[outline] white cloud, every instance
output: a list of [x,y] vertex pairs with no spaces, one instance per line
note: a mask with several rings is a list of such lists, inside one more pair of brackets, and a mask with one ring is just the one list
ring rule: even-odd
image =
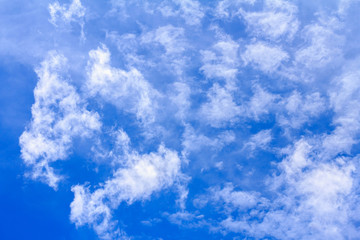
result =
[[266,73],[271,73],[276,71],[280,67],[282,62],[289,60],[289,55],[278,46],[272,46],[264,42],[257,42],[246,46],[246,50],[241,56],[243,61],[246,66],[250,63]]
[[[112,7],[110,11],[111,14],[116,14],[120,16],[125,19],[129,18],[129,16],[127,6],[127,1],[123,0],[111,0],[110,2]],[[133,1],[129,2],[128,0],[128,3],[133,3],[137,4],[139,2],[137,1]]]
[[[252,212],[261,219],[253,221],[251,213],[240,218],[235,218],[230,215],[220,222],[221,226],[228,231],[237,232],[244,232],[249,235],[258,238],[262,238],[266,236],[272,236],[278,239],[352,239],[360,237],[354,223],[353,210],[357,204],[358,199],[354,193],[354,182],[353,173],[355,169],[351,163],[343,159],[339,159],[333,162],[324,163],[316,159],[313,155],[314,147],[309,144],[306,140],[299,140],[292,149],[289,149],[289,156],[282,161],[279,165],[280,175],[272,177],[269,181],[269,189],[275,192],[277,197],[274,199],[269,199],[266,204],[261,204],[256,207],[252,208]],[[231,212],[238,210],[234,207],[227,209]],[[231,196],[231,194],[226,194],[226,196]],[[245,202],[253,202],[249,200]]]
[[253,35],[260,36],[264,37],[271,40],[288,39],[292,39],[294,35],[297,31],[299,26],[299,23],[297,19],[297,7],[290,2],[286,1],[278,0],[266,0],[265,2],[263,11],[255,12],[248,12],[241,10],[239,11],[242,17],[244,18],[248,25],[248,28]]
[[166,214],[169,221],[170,222],[173,224],[180,225],[181,227],[194,228],[199,228],[203,227],[207,224],[204,220],[203,218],[204,216],[200,214],[196,214],[185,211],[181,211],[171,214]]
[[203,66],[200,68],[204,73],[207,78],[223,78],[228,80],[228,84],[232,85],[232,83],[236,77],[237,71],[238,73],[237,67],[239,66],[238,51],[239,45],[235,42],[230,39],[225,39],[220,41],[213,45],[212,50],[207,50],[201,51],[202,56]]
[[112,42],[116,44],[117,48],[122,54],[126,54],[134,52],[138,46],[138,42],[137,35],[129,33],[128,34],[118,35],[119,34],[115,31],[111,31],[113,32],[107,32],[106,34],[106,38],[110,39]]
[[74,21],[83,21],[81,20],[85,15],[85,10],[86,10],[82,5],[80,1],[81,0],[73,0],[70,5],[65,4],[60,6],[59,2],[55,2],[51,4],[49,4],[49,10],[51,18],[50,21],[52,24],[56,25],[61,21],[66,24],[67,24]]
[[131,68],[128,72],[120,69],[115,68],[110,65],[110,51],[104,46],[103,46],[89,52],[90,59],[88,63],[88,78],[86,84],[88,91],[91,96],[100,96],[106,101],[114,105],[123,111],[134,114],[143,124],[151,123],[155,121],[156,110],[157,106],[156,99],[160,94],[145,80],[140,72],[133,68]]
[[230,124],[236,122],[239,115],[243,110],[235,103],[231,92],[225,88],[222,87],[217,84],[213,84],[215,85],[209,90],[208,94],[208,102],[204,103],[201,107],[199,115],[203,118],[203,121],[214,127],[220,127],[230,123]]
[[241,7],[242,6],[248,4],[252,5],[257,1],[255,0],[221,0],[216,7],[215,12],[215,16],[219,17],[220,18],[227,18],[236,16],[239,14],[239,10]]
[[256,205],[261,203],[264,199],[260,198],[260,194],[255,192],[239,191],[234,190],[234,186],[230,183],[228,183],[222,188],[216,187],[212,187],[209,189],[207,194],[199,196],[198,198],[194,199],[194,205],[199,208],[203,208],[206,204],[210,203],[219,206],[220,203],[224,209],[229,212],[235,211],[245,211],[256,206]]
[[255,134],[251,136],[248,142],[247,141],[243,148],[245,150],[250,150],[250,152],[252,152],[258,148],[261,149],[265,150],[269,147],[268,146],[272,139],[272,136],[271,129],[267,129],[269,130],[262,130]]
[[340,0],[338,3],[338,9],[337,11],[340,16],[344,17],[349,12],[346,12],[352,9],[350,8],[357,5],[354,4],[358,3],[358,0]]
[[142,37],[142,42],[147,43],[151,42],[155,42],[159,43],[164,47],[166,54],[177,54],[181,53],[185,50],[184,41],[184,29],[182,28],[175,27],[171,25],[167,25],[167,26],[160,27],[158,28],[154,31],[149,32]]
[[[351,157],[356,153],[360,130],[360,78],[359,65],[349,66],[349,61],[360,62],[356,57],[354,26],[347,25],[349,10],[349,1],[340,1],[343,5],[328,18],[314,8],[324,4],[300,3],[299,8],[302,23],[297,20],[298,10],[292,1],[272,0],[226,0],[215,2],[180,0],[154,2],[111,0],[113,11],[92,12],[92,41],[77,50],[81,51],[104,36],[96,26],[103,26],[107,37],[118,49],[120,59],[112,59],[109,49],[103,45],[89,52],[85,73],[87,77],[80,94],[66,77],[64,57],[52,52],[37,70],[39,81],[34,93],[35,101],[32,110],[32,120],[19,139],[24,162],[32,168],[31,177],[44,181],[55,189],[61,177],[53,167],[53,162],[70,157],[74,139],[91,137],[102,128],[98,114],[87,110],[86,100],[114,105],[124,118],[138,119],[131,122],[116,119],[117,115],[104,117],[115,123],[107,136],[104,131],[98,135],[93,147],[94,158],[102,158],[112,171],[112,176],[98,186],[76,185],[71,188],[75,196],[71,206],[71,221],[78,226],[89,225],[104,239],[128,238],[118,227],[117,220],[126,220],[120,216],[112,217],[117,208],[126,210],[126,204],[150,199],[153,194],[171,187],[176,196],[172,214],[162,213],[170,222],[189,227],[209,227],[210,231],[235,232],[250,238],[303,239],[359,239],[359,196],[358,157]],[[70,27],[78,23],[83,26],[87,12],[79,0],[73,0],[66,4],[55,2],[49,5],[50,21],[56,27],[53,33],[45,35],[40,27],[41,36],[60,37],[59,27]],[[189,171],[202,168],[201,184],[196,180],[190,189],[182,182],[186,178],[181,172],[182,160],[189,164]],[[156,133],[154,138],[143,142],[141,136],[133,136],[139,150],[132,149],[129,136],[122,130],[118,130],[118,124],[137,135],[139,126]],[[262,158],[247,162],[246,154],[258,150],[269,151]],[[195,193],[198,197],[194,202],[196,210],[192,212],[186,206]],[[59,42],[71,47],[72,40],[63,35]],[[199,187],[214,183],[204,194],[199,196]],[[341,75],[330,82],[331,76],[340,72],[340,65],[345,66]],[[165,145],[181,151],[181,157]],[[142,152],[159,145],[158,151]],[[224,179],[235,183],[221,185]],[[152,216],[145,224],[154,224]],[[307,80],[309,76],[314,80],[311,86]],[[289,148],[279,149],[284,144],[290,144]],[[243,168],[240,172],[235,168],[241,164]],[[118,33],[109,28],[118,26]],[[243,136],[254,130],[256,134]],[[293,133],[283,136],[281,131]],[[202,172],[209,167],[218,168]],[[265,184],[256,184],[263,179]],[[332,3],[330,9],[339,3]]]
[[[285,234],[289,231],[297,232],[301,238],[305,238],[311,234],[316,239],[330,238],[331,239],[343,239],[352,234],[350,230],[354,228],[350,215],[352,200],[352,191],[353,181],[352,174],[355,169],[351,163],[342,161],[323,163],[319,162],[311,156],[313,149],[306,141],[302,140],[297,143],[292,155],[286,160],[282,162],[281,166],[284,170],[283,175],[279,177],[283,179],[283,183],[286,187],[285,197],[279,199],[280,203],[286,206],[286,212],[276,210],[271,213],[268,220],[269,227],[277,221],[277,219],[270,219],[276,214],[290,215],[295,222],[297,218],[301,221],[300,224],[294,222],[294,226],[283,234]],[[302,226],[308,226],[308,231],[303,231]]]
[[201,24],[201,21],[204,15],[203,10],[199,2],[194,0],[174,0],[174,2],[180,6],[181,15],[182,17],[188,25],[197,25]]
[[183,135],[183,139],[182,144],[184,148],[184,152],[187,153],[195,151],[199,151],[205,147],[209,147],[214,149],[215,150],[220,150],[225,146],[230,143],[235,141],[235,134],[231,131],[225,131],[221,133],[215,137],[211,138],[206,136],[202,134],[197,134],[193,128],[189,124],[185,125],[185,131]]
[[[204,11],[201,5],[198,1],[194,0],[174,0],[170,2],[165,1],[161,3],[158,7],[158,9],[163,16],[168,17],[180,17],[184,19],[186,24],[193,26],[200,25],[201,21],[204,16]],[[171,3],[175,3],[175,6],[172,4]]]
[[191,108],[191,103],[190,98],[191,90],[189,86],[185,83],[180,82],[176,82],[173,84],[173,88],[175,93],[172,93],[170,97],[171,100],[177,108],[177,110],[176,117],[183,121],[185,121],[187,117],[190,106]]
[[87,224],[93,227],[99,236],[104,239],[113,239],[119,236],[119,231],[116,227],[116,222],[112,220],[112,210],[117,208],[124,201],[130,204],[136,201],[149,199],[152,194],[172,185],[181,178],[181,161],[177,153],[160,145],[157,152],[153,152],[148,154],[140,154],[136,151],[132,151],[125,153],[124,157],[127,161],[125,166],[118,168],[111,179],[107,180],[103,185],[91,193],[87,186],[81,185],[77,185],[72,187],[75,197],[71,205],[71,213],[70,218],[78,227]]
[[330,134],[325,136],[323,144],[327,154],[333,155],[342,152],[350,153],[352,146],[358,142],[358,137],[360,130],[360,111],[358,107],[360,103],[360,74],[357,63],[351,63],[341,76],[334,79],[333,82],[334,83],[329,92],[331,106],[336,114],[333,119],[333,123],[336,127],[334,131]]
[[153,42],[158,42],[164,47],[166,54],[176,54],[181,53],[185,50],[184,41],[184,29],[182,28],[175,27],[171,25],[167,25],[167,26],[160,27],[158,28],[154,31],[149,32],[142,37],[142,42],[146,43]]
[[58,1],[55,2],[51,4],[49,4],[49,12],[51,17],[49,21],[52,24],[56,27],[67,29],[72,22],[76,22],[80,25],[81,29],[80,36],[81,41],[86,39],[84,31],[85,18],[86,8],[81,4],[80,0],[73,0],[71,4],[68,4],[60,5]]
[[279,104],[284,112],[280,112],[278,116],[277,115],[277,120],[280,125],[284,127],[290,127],[296,129],[298,129],[306,123],[310,121],[319,116],[326,110],[326,102],[325,98],[321,96],[319,92],[312,93],[305,96],[302,96],[299,92],[295,91],[288,97],[283,99]]
[[144,33],[140,38],[140,42],[145,45],[146,43],[149,47],[157,49],[159,46],[163,49],[154,51],[155,55],[152,64],[158,68],[162,68],[167,67],[172,74],[176,74],[181,77],[184,69],[187,64],[187,58],[184,53],[189,50],[189,45],[186,40],[185,36],[185,32],[184,28],[179,27],[175,27],[171,25],[167,25],[159,27],[155,30]]
[[274,108],[274,104],[278,96],[268,92],[262,88],[259,84],[253,84],[253,95],[248,102],[244,104],[245,106],[246,112],[245,110],[244,116],[254,120],[259,121],[261,116],[267,114]]
[[74,137],[87,137],[91,135],[93,131],[99,130],[101,126],[98,114],[86,110],[86,106],[72,85],[65,79],[61,75],[65,73],[66,63],[66,59],[61,55],[55,52],[51,52],[47,58],[41,63],[41,67],[36,69],[39,80],[34,91],[35,102],[32,107],[32,120],[27,129],[20,137],[21,156],[26,164],[32,167],[31,177],[35,179],[40,179],[56,189],[60,176],[54,173],[53,168],[49,165],[54,161],[67,159]]
[[239,105],[235,102],[235,98],[233,96],[236,92],[236,87],[232,87],[229,89],[225,87],[221,87],[219,84],[215,83],[211,89],[207,92],[208,101],[202,104],[199,113],[202,121],[214,127],[222,127],[233,124],[239,121],[240,118],[244,118],[253,119],[260,122],[262,116],[268,114],[275,109],[275,104],[279,96],[270,93],[265,90],[258,84],[253,84],[253,94],[248,101],[242,101]]
[[302,140],[297,141],[293,147],[292,149],[286,149],[289,151],[288,154],[289,155],[288,159],[285,159],[280,163],[279,167],[287,174],[284,176],[293,178],[293,176],[298,175],[305,167],[310,165],[311,162],[309,161],[308,156],[311,151],[311,145],[307,142],[305,140],[301,139]]
[[[299,66],[304,66],[308,69],[318,69],[324,67],[332,62],[337,61],[342,59],[342,54],[341,47],[344,43],[344,39],[340,36],[335,33],[336,29],[340,24],[336,18],[332,18],[330,19],[320,19],[318,23],[305,26],[302,32],[302,36],[308,44],[304,47],[300,49],[295,52],[295,64],[299,64]],[[326,20],[326,23],[322,22]]]

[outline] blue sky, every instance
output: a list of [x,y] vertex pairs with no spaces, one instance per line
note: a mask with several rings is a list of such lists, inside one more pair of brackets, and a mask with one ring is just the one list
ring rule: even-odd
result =
[[135,0],[131,1],[114,0],[104,1],[79,0],[45,1],[0,0],[0,142],[0,239],[288,239],[360,239],[359,154],[360,120],[360,31],[359,18],[360,2],[356,0],[320,1],[248,0],[197,1],[193,0],[146,1]]

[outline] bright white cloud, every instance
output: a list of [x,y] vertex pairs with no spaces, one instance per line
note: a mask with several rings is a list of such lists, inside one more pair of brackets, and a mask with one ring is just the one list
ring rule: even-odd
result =
[[239,45],[235,42],[230,39],[224,39],[214,44],[211,50],[206,50],[202,51],[203,62],[203,66],[200,68],[204,73],[207,78],[223,78],[228,80],[228,84],[232,85],[232,80],[233,82],[236,77],[238,70],[237,68],[239,64],[238,51]]
[[179,82],[175,82],[173,85],[174,89],[174,93],[170,96],[170,98],[173,103],[177,108],[177,110],[176,117],[183,121],[185,121],[187,117],[191,103],[190,99],[191,91],[190,87],[185,83]]
[[302,65],[309,69],[317,69],[326,66],[332,62],[341,60],[342,56],[341,47],[344,43],[343,38],[335,33],[336,29],[340,27],[340,24],[336,18],[332,18],[330,19],[320,19],[318,23],[309,25],[304,28],[302,32],[302,36],[308,44],[304,47],[296,51],[295,56],[295,63]]
[[258,36],[264,37],[271,40],[288,39],[292,39],[294,35],[297,31],[299,27],[299,23],[297,19],[297,7],[288,1],[278,0],[266,0],[265,2],[263,11],[259,11],[253,12],[241,10],[239,11],[242,17],[244,18],[248,25],[249,30],[253,35]]
[[275,110],[276,105],[276,101],[279,97],[266,91],[258,84],[253,84],[253,94],[247,101],[241,100],[238,105],[234,100],[239,100],[234,97],[237,89],[234,87],[229,88],[223,87],[216,83],[210,88],[207,94],[208,101],[203,104],[202,105],[199,113],[202,119],[201,120],[213,127],[223,127],[228,125],[232,125],[237,122],[242,118],[252,119],[256,121],[260,121],[264,115],[269,114],[270,112]]
[[278,96],[274,95],[275,94],[270,93],[264,89],[258,84],[253,84],[253,95],[249,100],[248,102],[244,104],[245,106],[246,112],[245,110],[244,116],[257,121],[261,120],[261,116],[268,114],[274,108],[274,104]]
[[[250,195],[246,192],[237,192],[230,188],[225,188],[212,195],[224,199],[229,216],[220,222],[220,226],[228,231],[237,232],[246,232],[246,234],[257,238],[261,238],[270,235],[279,239],[343,239],[359,237],[351,211],[356,205],[358,200],[352,192],[354,181],[352,174],[355,167],[350,163],[341,159],[332,163],[322,163],[311,157],[313,148],[306,140],[299,140],[293,148],[289,150],[289,157],[284,159],[279,165],[280,175],[269,180],[270,188],[277,193],[276,198],[271,200],[261,199],[259,195]],[[249,215],[245,214],[238,219],[230,215],[234,211],[244,208],[244,204],[253,208]],[[253,214],[261,219],[258,220],[252,219]]]
[[27,129],[20,137],[21,155],[25,163],[32,167],[31,177],[35,179],[40,179],[56,189],[60,176],[56,175],[50,164],[55,161],[66,159],[70,153],[73,137],[88,137],[95,131],[100,130],[101,124],[98,114],[87,110],[85,102],[81,98],[75,89],[64,76],[66,72],[66,58],[55,52],[51,52],[49,55],[36,70],[39,80],[34,91],[35,102],[32,107],[32,119]]
[[[100,237],[104,239],[112,239],[117,238],[120,232],[116,227],[116,222],[112,220],[112,210],[117,208],[124,201],[130,204],[135,201],[149,199],[152,194],[172,185],[181,178],[181,161],[177,153],[160,145],[157,152],[153,152],[148,154],[141,154],[132,150],[123,156],[126,160],[125,166],[118,168],[111,179],[107,180],[103,185],[91,193],[87,186],[82,185],[78,185],[71,187],[75,195],[74,201],[71,204],[71,219],[78,227],[87,224],[93,227]],[[125,133],[121,130],[121,139]]]
[[89,52],[90,59],[88,63],[88,78],[86,84],[88,91],[91,96],[99,96],[106,101],[114,105],[123,111],[135,114],[138,120],[145,124],[155,122],[156,99],[160,94],[145,80],[140,72],[133,68],[127,71],[115,68],[110,65],[110,52],[104,45]]
[[[71,206],[71,221],[78,226],[89,225],[102,239],[129,239],[125,233],[127,223],[121,215],[114,215],[117,209],[131,211],[135,208],[125,208],[134,202],[149,200],[156,193],[170,188],[174,204],[164,209],[155,202],[150,204],[161,209],[156,216],[131,217],[130,221],[142,221],[143,225],[154,227],[165,218],[168,222],[190,228],[207,228],[219,238],[226,238],[228,232],[235,232],[239,238],[314,239],[360,239],[359,228],[360,214],[358,148],[360,129],[360,80],[356,24],[350,25],[357,18],[356,0],[343,0],[323,8],[324,3],[303,2],[299,4],[283,0],[224,0],[216,2],[183,0],[157,1],[140,1],[112,0],[109,5],[87,1],[86,9],[79,0],[73,0],[64,5],[56,1],[48,5],[51,27],[45,22],[43,29],[34,23],[37,36],[24,35],[28,46],[34,47],[37,57],[48,50],[44,46],[58,47],[72,54],[68,64],[62,55],[52,52],[36,71],[39,80],[34,92],[35,102],[32,108],[32,119],[20,138],[21,157],[29,167],[31,177],[45,182],[55,188],[62,177],[53,166],[55,161],[68,159],[79,138],[88,140],[96,171],[105,165],[111,176],[98,185],[70,183],[75,196]],[[88,40],[74,43],[73,31],[59,31],[79,24],[83,30],[86,16],[95,24],[87,25]],[[5,33],[3,43],[11,42],[8,32],[18,32],[19,27],[11,28],[5,24],[0,30]],[[0,44],[6,53],[8,46],[24,49],[20,39],[14,45]],[[84,76],[84,80],[72,85],[69,76]],[[182,171],[195,174],[193,183]],[[46,44],[33,43],[40,38],[48,40]],[[98,113],[90,111],[94,107],[104,119],[103,127]],[[98,182],[97,176],[83,181]],[[48,14],[38,18],[43,20],[49,18]],[[109,49],[118,49],[111,53]]]
[[279,47],[270,45],[264,42],[257,42],[246,46],[246,50],[242,55],[242,59],[245,65],[252,64],[258,68],[266,73],[270,73],[275,72],[280,67],[281,63],[286,61],[289,59],[289,55]]
[[231,183],[227,183],[223,188],[215,187],[208,189],[208,193],[200,196],[193,201],[194,205],[199,208],[203,208],[208,203],[217,205],[220,204],[227,210],[225,211],[231,212],[235,210],[238,211],[245,211],[250,208],[254,207],[259,204],[265,199],[260,199],[260,194],[255,192],[236,191]]
[[304,124],[318,117],[322,113],[326,110],[326,102],[325,98],[321,96],[319,92],[312,93],[306,96],[302,96],[299,92],[295,91],[288,97],[283,99],[279,104],[284,112],[281,113],[277,116],[279,124],[284,127],[290,127],[294,129],[298,129]]
[[349,65],[348,67],[341,76],[334,79],[334,84],[332,88],[329,92],[331,105],[335,113],[335,117],[333,119],[333,123],[336,127],[333,132],[325,137],[323,144],[328,154],[333,155],[342,152],[350,153],[352,146],[358,142],[358,138],[360,131],[360,111],[358,107],[360,103],[360,87],[359,83],[360,79],[360,73],[358,70],[358,64],[356,62]]
[[208,95],[208,102],[204,103],[201,107],[200,111],[200,115],[203,119],[203,121],[214,127],[219,127],[236,122],[239,115],[243,110],[235,103],[231,92],[215,83],[214,86],[209,90]]

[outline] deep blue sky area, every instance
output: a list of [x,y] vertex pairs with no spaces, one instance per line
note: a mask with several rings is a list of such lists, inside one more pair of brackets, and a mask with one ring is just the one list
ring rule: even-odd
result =
[[17,1],[0,0],[0,240],[36,239],[93,240],[262,239],[315,239],[360,239],[360,160],[360,50],[359,19],[360,1],[354,0],[308,1],[266,0],[225,0],[213,1],[189,0],[123,1],[65,0]]

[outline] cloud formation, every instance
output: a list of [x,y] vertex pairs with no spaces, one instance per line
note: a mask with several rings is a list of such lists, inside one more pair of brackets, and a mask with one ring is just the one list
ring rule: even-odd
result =
[[[19,139],[21,157],[27,168],[27,175],[56,189],[62,187],[73,192],[74,198],[70,204],[70,220],[77,227],[85,226],[93,229],[100,239],[214,238],[297,239],[359,239],[359,156],[360,114],[359,29],[355,22],[360,5],[355,1],[301,3],[282,0],[224,0],[216,2],[196,1],[111,1],[103,6],[95,1],[73,1],[65,3],[55,2],[47,4],[46,26],[41,28],[38,38],[51,39],[47,45],[33,41],[32,45],[41,48],[42,59],[35,69],[38,78],[30,119]],[[81,179],[65,174],[58,160],[83,163]],[[86,147],[77,146],[79,140],[86,142]],[[24,49],[24,55],[31,56],[31,50]],[[170,225],[174,233],[167,232]]]
[[21,155],[25,163],[32,167],[31,177],[35,179],[39,179],[47,183],[55,189],[61,177],[53,171],[50,163],[60,160],[65,160],[71,152],[72,140],[77,137],[85,138],[90,136],[95,132],[100,130],[102,124],[97,113],[86,110],[86,103],[79,95],[74,87],[62,76],[66,68],[66,58],[56,52],[50,52],[47,57],[36,70],[39,79],[36,87],[34,93],[35,102],[32,107],[32,119],[28,127],[23,133],[20,138]]
[[149,199],[152,194],[173,185],[175,181],[180,180],[181,176],[180,167],[181,169],[181,161],[177,153],[160,145],[157,152],[153,152],[148,154],[142,154],[130,149],[127,135],[121,129],[118,133],[121,146],[125,152],[124,156],[125,162],[124,166],[119,168],[114,172],[113,177],[106,181],[101,187],[97,188],[94,192],[90,192],[88,187],[83,185],[76,185],[71,188],[75,196],[71,205],[71,212],[70,219],[78,226],[86,224],[91,225],[102,239],[112,239],[120,237],[123,233],[116,227],[116,221],[112,221],[112,210],[115,209],[124,201],[130,204],[136,201]]

